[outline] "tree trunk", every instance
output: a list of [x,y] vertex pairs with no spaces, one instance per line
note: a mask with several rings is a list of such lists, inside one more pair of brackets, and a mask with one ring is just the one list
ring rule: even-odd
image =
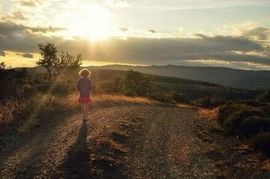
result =
[[48,76],[49,83],[50,82],[52,82],[52,74],[51,70],[47,68]]

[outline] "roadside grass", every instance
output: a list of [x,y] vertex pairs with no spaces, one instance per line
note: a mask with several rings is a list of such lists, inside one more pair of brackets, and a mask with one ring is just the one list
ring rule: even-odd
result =
[[32,101],[30,100],[21,100],[11,99],[4,102],[0,105],[0,134],[1,134],[10,127],[10,125],[14,123],[15,121],[18,123],[22,122],[24,119],[25,118],[30,115],[31,111],[30,103],[31,105]]
[[[148,98],[140,97],[131,97],[119,94],[97,94],[93,96],[92,97],[91,106],[96,107],[111,107],[116,106],[135,105],[156,105],[160,104],[160,103],[154,100]],[[73,94],[68,97],[68,101],[72,103],[76,102],[78,98],[77,94]]]
[[198,112],[200,117],[204,119],[216,120],[218,115],[219,107],[216,107],[211,109],[203,108],[199,108],[199,111]]
[[[41,122],[55,118],[56,115],[60,113],[72,113],[80,111],[80,105],[77,103],[78,95],[74,93],[69,95],[54,95],[44,94],[40,93],[30,98],[18,100],[19,99],[11,99],[4,102],[0,105],[0,133],[3,133],[10,128],[15,127],[17,131],[21,134],[27,133],[33,128],[40,125]],[[91,105],[90,106],[95,108],[102,107],[126,106],[135,105],[157,105],[161,103],[147,98],[139,97],[130,97],[122,95],[104,94],[97,94],[93,96]]]

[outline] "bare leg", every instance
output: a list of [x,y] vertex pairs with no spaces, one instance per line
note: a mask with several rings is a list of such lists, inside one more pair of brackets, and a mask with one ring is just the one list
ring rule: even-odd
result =
[[88,115],[88,104],[84,104],[85,106],[84,105],[85,110],[84,108],[85,112],[85,119],[87,119]]
[[84,110],[85,112],[84,108],[84,104],[81,104],[81,110],[83,119],[85,119],[85,115]]

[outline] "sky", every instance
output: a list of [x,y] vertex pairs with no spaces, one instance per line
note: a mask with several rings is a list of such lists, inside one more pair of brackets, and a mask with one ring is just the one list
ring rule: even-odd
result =
[[67,52],[74,55],[83,54],[83,65],[128,64],[133,65],[167,65],[206,66],[217,66],[253,70],[270,70],[270,0],[155,0],[45,0],[0,0],[0,62],[4,62],[9,67],[31,67],[36,65],[36,61],[40,58],[38,44],[54,43],[59,51]]

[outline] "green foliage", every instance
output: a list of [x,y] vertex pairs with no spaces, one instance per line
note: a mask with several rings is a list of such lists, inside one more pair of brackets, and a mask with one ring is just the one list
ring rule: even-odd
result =
[[57,56],[57,49],[53,43],[48,43],[45,45],[40,44],[39,47],[41,55],[41,60],[40,58],[36,65],[39,65],[45,68],[47,71],[49,81],[52,81],[53,74],[54,76],[58,76],[61,72],[66,71],[74,70],[79,68],[81,64],[82,59],[82,55],[78,55],[75,57],[67,53],[61,53],[60,57]]
[[116,78],[113,83],[112,86],[112,92],[123,92],[125,88],[124,84],[124,80],[120,78]]
[[221,126],[224,128],[227,133],[235,135],[242,137],[247,137],[252,136],[260,132],[265,131],[270,131],[270,115],[269,107],[268,105],[252,102],[232,102],[225,105],[224,104],[221,108],[220,107],[218,120]]
[[239,131],[241,132],[241,135],[248,136],[252,136],[258,133],[265,131],[270,131],[270,117],[263,117],[255,116],[252,116],[248,117],[244,120],[242,122],[239,127]]
[[224,103],[224,99],[221,97],[203,97],[192,101],[192,104],[197,106],[204,107],[215,107],[220,105]]
[[64,53],[62,52],[60,56],[57,60],[58,60],[57,65],[55,67],[56,71],[55,74],[57,75],[62,71],[70,71],[78,69],[81,65],[82,64],[81,60],[82,62],[82,56],[80,54],[76,56],[73,56],[68,53]]
[[264,133],[260,133],[256,135],[253,139],[253,143],[254,147],[260,150],[264,153],[268,155],[269,157],[270,153],[270,132],[262,132]]
[[10,99],[5,101],[1,101],[0,110],[0,134],[8,126],[16,121],[18,123],[25,119],[30,115],[33,110],[33,99],[21,100],[20,100],[12,98]]
[[50,82],[52,79],[52,75],[54,68],[58,65],[57,50],[54,44],[52,43],[48,43],[45,45],[39,44],[40,53],[41,55],[41,60],[40,58],[38,62],[37,60],[37,65],[39,65],[45,68],[46,68],[48,74],[48,78]]
[[22,88],[17,88],[17,92],[18,96],[20,96],[27,97],[27,98],[32,96],[36,94],[37,94],[37,88],[35,86],[28,84],[24,84],[20,87]]
[[270,90],[266,91],[262,93],[259,94],[256,99],[258,100],[256,101],[263,102],[270,103]]
[[73,92],[71,91],[75,91],[74,84],[69,82],[66,80],[60,80],[58,81],[53,85],[51,90],[51,94],[61,96],[66,96],[71,93]]
[[175,104],[176,103],[189,103],[187,99],[181,94],[174,91],[164,91],[156,89],[154,89],[150,92],[152,93],[148,96],[155,100],[167,103]]
[[127,71],[125,77],[124,82],[125,92],[127,95],[134,96],[148,96],[151,91],[151,84],[149,79],[145,76],[139,72],[138,72],[131,70],[129,71]]
[[176,102],[177,103],[189,103],[185,96],[181,94],[176,92],[172,92],[172,100]]
[[12,69],[2,69],[4,70],[0,70],[0,100],[13,97],[20,98],[28,97],[35,93],[35,88],[33,84],[32,85],[33,82],[27,70],[23,69],[16,70]]
[[161,102],[168,103],[175,103],[174,97],[172,92],[155,91],[154,91],[150,94],[150,96],[151,98]]

